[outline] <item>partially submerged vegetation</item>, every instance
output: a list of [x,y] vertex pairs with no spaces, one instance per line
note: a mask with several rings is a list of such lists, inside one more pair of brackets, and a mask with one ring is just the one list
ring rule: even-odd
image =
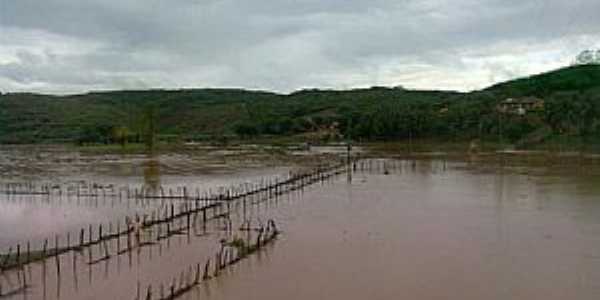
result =
[[[487,144],[512,145],[518,148],[561,147],[590,151],[597,151],[594,145],[600,145],[600,65],[580,65],[497,85],[484,90],[467,93],[435,91],[414,91],[397,88],[378,87],[345,91],[304,90],[287,95],[256,91],[209,89],[166,91],[162,90],[101,92],[69,96],[54,96],[30,94],[7,94],[0,96],[0,143],[16,143],[67,142],[81,145],[114,144],[127,150],[127,144],[145,144],[147,149],[159,144],[174,144],[192,141],[206,141],[226,145],[236,140],[280,140],[315,143],[334,140],[377,141],[395,141],[434,140],[446,143],[469,143],[474,140]],[[503,109],[498,106],[509,98],[518,100],[533,97],[541,101],[537,109],[517,108],[513,111]]]

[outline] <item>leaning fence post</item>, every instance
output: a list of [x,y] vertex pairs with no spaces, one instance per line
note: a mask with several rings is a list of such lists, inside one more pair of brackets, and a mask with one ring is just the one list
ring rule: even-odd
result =
[[189,214],[186,215],[186,220],[187,224],[186,224],[188,232],[189,232],[191,220],[190,221],[191,215]]
[[24,292],[27,287],[27,280],[25,271],[22,267],[21,271],[23,286],[23,287]]
[[59,243],[59,238],[57,234],[55,237],[55,259],[57,271],[57,276],[60,276],[61,271],[60,270],[60,262]]
[[200,280],[200,263],[197,263],[196,267],[196,271],[194,279],[194,284],[198,284]]
[[151,285],[149,285],[147,291],[146,298],[144,299],[148,300],[151,300],[152,298],[152,289]]
[[129,226],[128,224],[127,233],[127,249],[128,251],[131,250],[131,231],[129,230]]
[[91,223],[88,228],[89,232],[89,245],[92,245],[93,241],[93,233],[92,235],[93,231]]
[[173,282],[170,287],[170,299],[174,299],[175,293],[176,277],[175,279],[174,277]]
[[209,276],[210,260],[211,259],[208,259],[205,265],[204,270],[203,278],[201,279],[205,280],[208,280],[210,277]]
[[42,259],[46,259],[47,253],[48,239],[45,239],[43,246],[42,257]]
[[261,239],[263,232],[264,229],[261,227],[259,230],[259,234],[257,235],[256,248],[257,249],[259,249],[261,246]]
[[220,267],[220,255],[218,252],[215,257],[215,264],[214,275],[215,277],[218,276]]
[[79,238],[79,247],[80,249],[83,248],[84,240],[85,230],[82,228],[81,227]]
[[16,260],[16,265],[19,266],[20,266],[20,252],[21,252],[20,248],[20,244],[17,244]]
[[117,252],[116,250],[117,255],[119,254],[120,250],[120,242],[121,238],[120,233],[118,229],[118,226],[117,228],[116,242]]
[[105,254],[105,258],[109,258],[110,256],[106,240],[105,240],[101,243],[103,243],[103,246]]
[[29,264],[31,260],[30,247],[30,241],[27,241],[27,249],[26,258],[27,264]]

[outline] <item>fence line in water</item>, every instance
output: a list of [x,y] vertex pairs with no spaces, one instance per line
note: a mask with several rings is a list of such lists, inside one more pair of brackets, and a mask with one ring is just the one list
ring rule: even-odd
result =
[[[137,284],[135,300],[171,300],[176,299],[188,292],[203,281],[207,281],[215,277],[219,277],[220,272],[229,266],[233,265],[252,254],[258,251],[275,240],[280,233],[273,220],[269,220],[266,226],[262,226],[255,230],[258,232],[255,243],[249,240],[235,239],[221,243],[221,249],[216,253],[214,261],[214,270],[211,277],[211,259],[209,259],[203,264],[199,263],[193,264],[176,276],[167,284],[168,288],[165,292],[164,283],[154,289],[150,283],[147,287],[145,295],[141,295],[140,283]],[[253,230],[249,226],[246,230]]]
[[[125,218],[125,228],[121,231],[121,222],[117,221],[116,226],[109,222],[107,228],[101,224],[96,227],[91,225],[80,230],[77,244],[77,234],[72,241],[70,231],[62,237],[67,239],[61,248],[59,235],[54,236],[55,248],[48,248],[50,239],[45,239],[41,250],[31,251],[30,241],[26,243],[26,249],[21,248],[21,244],[16,244],[14,255],[12,246],[8,249],[8,253],[0,256],[0,271],[8,270],[34,262],[50,258],[72,250],[80,251],[84,248],[99,244],[105,241],[117,239],[126,235],[129,241],[135,230],[133,219],[141,229],[146,229],[163,224],[169,224],[176,220],[186,219],[189,228],[190,218],[194,218],[195,223],[201,213],[203,224],[210,220],[228,217],[231,207],[231,201],[242,200],[245,207],[248,198],[263,194],[268,198],[292,191],[347,171],[350,165],[339,164],[326,168],[319,168],[308,172],[298,173],[285,180],[263,181],[250,190],[223,189],[221,193],[208,198],[187,198],[178,208],[177,213],[173,202],[167,207],[161,207],[155,210],[150,214],[145,214],[141,220],[139,216]],[[361,161],[353,161],[351,165],[353,170],[381,170],[385,173],[394,168],[393,164],[371,160],[363,160]],[[212,209],[212,217],[208,214]],[[170,233],[169,227],[166,234]]]
[[[33,262],[50,258],[72,250],[80,250],[106,241],[126,236],[131,240],[131,234],[135,231],[132,220],[135,220],[141,229],[147,229],[157,225],[166,224],[186,218],[189,227],[190,218],[193,217],[195,223],[200,213],[203,224],[212,219],[216,219],[228,216],[230,210],[231,202],[241,199],[246,207],[246,199],[265,193],[268,198],[321,181],[333,175],[345,172],[351,165],[340,164],[327,168],[320,168],[308,172],[298,173],[285,180],[263,180],[253,188],[249,190],[233,189],[222,189],[221,193],[211,197],[199,198],[187,198],[179,205],[177,213],[173,202],[167,207],[160,207],[148,214],[144,215],[142,219],[138,216],[125,218],[125,228],[121,231],[121,222],[117,220],[116,227],[110,221],[107,226],[100,225],[83,228],[79,231],[78,242],[76,234],[71,244],[71,232],[61,236],[67,239],[62,248],[59,244],[59,235],[54,236],[55,247],[49,249],[49,239],[44,239],[43,248],[32,252],[30,242],[25,243],[25,249],[18,243],[14,249],[10,247],[7,254],[0,256],[0,271],[10,269]],[[385,174],[391,169],[395,169],[395,163],[373,160],[352,161],[352,167],[353,171],[378,170],[382,170]],[[209,210],[212,210],[212,217],[209,217]]]
[[[83,183],[60,185],[62,184],[37,184],[33,182],[9,182],[0,184],[0,193],[9,196],[45,196],[45,201],[50,201],[54,198],[80,199],[81,198],[103,199],[110,198],[122,200],[150,200],[157,199],[191,201],[209,201],[222,200],[228,197],[238,197],[244,194],[274,186],[281,182],[289,180],[293,180],[300,174],[291,172],[287,177],[277,176],[274,178],[262,178],[257,182],[251,183],[247,182],[227,187],[219,187],[214,190],[210,189],[202,191],[198,188],[190,188],[186,186],[167,187],[163,186],[154,187],[136,187],[126,186],[118,187],[114,184]],[[320,167],[316,170],[327,168]]]
[[[338,175],[347,171],[349,166],[345,164],[338,164],[328,167],[320,168],[305,172],[297,173],[284,180],[265,181],[249,190],[237,190],[228,189],[209,199],[188,199],[181,204],[177,213],[174,204],[163,210],[159,209],[154,211],[149,215],[134,218],[128,217],[126,223],[126,227],[122,230],[118,221],[115,228],[110,222],[108,228],[99,225],[95,236],[94,231],[95,226],[90,225],[87,229],[81,228],[77,241],[77,235],[72,241],[70,233],[66,233],[66,241],[63,245],[59,235],[54,236],[54,247],[49,249],[49,240],[45,239],[41,250],[32,251],[29,242],[23,252],[20,244],[15,247],[15,254],[10,247],[8,254],[0,256],[0,272],[15,270],[23,273],[23,284],[9,293],[24,293],[28,288],[26,275],[23,271],[26,266],[32,263],[41,262],[45,264],[48,259],[55,258],[57,276],[60,277],[61,269],[61,255],[71,251],[82,252],[87,248],[89,256],[88,264],[94,264],[111,258],[106,242],[116,240],[117,246],[116,255],[131,252],[134,237],[138,242],[140,248],[146,245],[140,244],[138,235],[141,230],[156,228],[157,240],[180,234],[190,230],[192,219],[195,227],[201,215],[204,229],[207,221],[215,219],[228,219],[231,212],[231,204],[243,202],[245,210],[248,201],[261,196],[266,200],[294,191],[319,182],[323,182],[334,176]],[[104,248],[104,255],[95,259],[91,256],[91,248],[94,244]],[[171,225],[177,221],[186,224],[172,230]],[[120,244],[122,237],[126,237],[126,246],[122,248]],[[8,294],[0,287],[0,296]],[[163,226],[168,227],[163,235]]]

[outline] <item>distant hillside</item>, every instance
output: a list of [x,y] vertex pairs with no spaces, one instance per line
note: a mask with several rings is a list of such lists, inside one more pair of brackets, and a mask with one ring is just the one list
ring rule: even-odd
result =
[[[484,139],[501,139],[512,142],[521,140],[542,128],[553,136],[575,136],[586,140],[595,139],[600,132],[600,66],[585,65],[566,68],[543,74],[499,84],[483,90],[469,93],[430,91],[418,91],[379,87],[343,91],[329,90],[305,90],[286,95],[260,91],[224,89],[159,90],[99,92],[69,96],[57,96],[30,94],[7,94],[0,96],[0,143],[76,142],[81,143],[108,143],[120,141],[139,142],[145,139],[149,130],[157,132],[159,139],[174,140],[194,140],[225,136],[243,138],[268,135],[298,136],[313,139],[335,138],[370,139],[438,138],[455,140]],[[545,102],[545,109],[520,116],[500,114],[496,106],[508,97],[540,96]]]
[[600,65],[588,64],[590,65],[580,65],[564,68],[556,71],[519,79],[495,85],[487,89],[489,91],[498,92],[513,96],[529,96],[533,95],[540,96],[545,96],[560,92],[583,92],[587,90],[600,88]]

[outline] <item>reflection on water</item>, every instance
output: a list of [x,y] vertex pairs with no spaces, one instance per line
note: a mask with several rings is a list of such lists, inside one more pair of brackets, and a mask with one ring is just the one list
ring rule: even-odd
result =
[[157,158],[151,157],[143,163],[144,172],[143,170],[144,176],[144,190],[148,190],[154,195],[159,195],[160,193],[161,182],[160,177],[160,165]]
[[[33,181],[38,189],[45,184],[62,188],[59,193],[56,189],[51,197],[40,195],[8,195],[0,192],[0,252],[6,252],[10,247],[30,241],[32,245],[39,248],[44,239],[51,238],[56,234],[74,233],[91,224],[95,225],[122,222],[126,216],[143,215],[154,208],[178,201],[172,200],[145,200],[133,199],[137,191],[145,191],[153,195],[173,193],[179,195],[185,186],[195,196],[203,196],[209,192],[214,192],[220,187],[228,187],[250,182],[258,182],[263,179],[287,174],[291,168],[287,166],[273,167],[229,168],[216,168],[212,166],[214,158],[173,153],[160,155],[82,155],[67,148],[59,147],[9,147],[0,149],[0,190],[4,191],[8,183],[28,184]],[[79,197],[79,186],[85,186],[87,191],[80,193],[89,195]],[[95,196],[89,196],[91,189],[95,192]],[[93,187],[103,187],[97,190]]]
[[516,172],[497,169],[493,172],[476,164],[447,162],[436,160],[415,161],[377,161],[370,163],[369,172],[356,172],[350,181],[345,177],[332,186],[305,192],[302,200],[267,213],[281,221],[286,233],[270,254],[267,264],[255,259],[255,264],[243,264],[240,273],[247,274],[229,278],[220,285],[212,284],[201,296],[190,299],[329,299],[597,299],[600,291],[600,194],[593,186],[598,184],[597,172],[580,173],[563,170],[562,176],[556,176],[556,169],[547,177],[541,169]]
[[[521,299],[597,299],[600,293],[600,200],[598,166],[589,165],[583,170],[578,166],[562,166],[558,169],[545,166],[513,165],[503,167],[479,161],[456,162],[441,160],[381,160],[364,161],[354,166],[355,173],[342,175],[333,182],[314,186],[276,200],[232,206],[232,218],[236,227],[246,219],[259,220],[276,219],[283,232],[281,238],[270,247],[187,294],[181,299],[289,299]],[[46,293],[46,299],[94,299],[101,295],[106,298],[135,299],[137,281],[155,286],[170,281],[193,263],[210,259],[223,235],[221,223],[211,223],[205,233],[188,237],[183,235],[94,265],[87,266],[87,253],[71,253],[63,257],[65,274],[61,281],[49,275],[46,289],[32,291],[30,299],[41,299],[41,292]],[[159,161],[150,159],[143,163],[143,185],[156,188],[166,184],[186,185],[206,179],[210,185],[211,177],[164,176]],[[7,202],[10,209],[0,220],[18,213],[19,202]],[[35,266],[32,280],[42,279],[41,266]],[[244,176],[232,178],[226,175],[217,182],[244,180]],[[99,244],[91,254],[96,258],[105,251]],[[54,275],[53,265],[48,263],[49,273]],[[38,224],[52,223],[52,219],[45,219]],[[33,205],[27,209],[34,211],[40,206]],[[278,168],[264,173],[277,173]]]

